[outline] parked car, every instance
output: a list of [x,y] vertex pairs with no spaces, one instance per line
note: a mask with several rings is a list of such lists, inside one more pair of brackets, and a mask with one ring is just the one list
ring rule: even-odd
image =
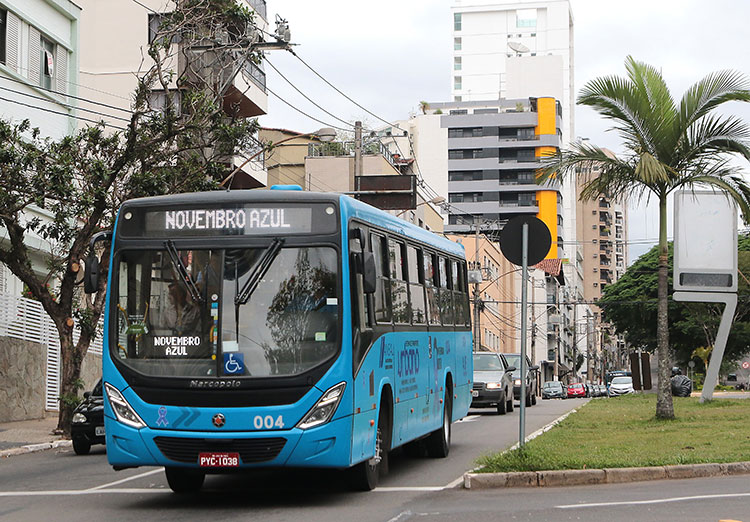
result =
[[583,384],[579,383],[574,383],[567,386],[568,396],[569,398],[574,397],[586,397],[586,393]]
[[96,384],[91,392],[84,392],[84,399],[75,409],[72,416],[71,431],[72,442],[75,453],[79,455],[85,455],[89,453],[90,449],[93,444],[105,444],[105,434],[103,408],[102,380],[100,379]]
[[491,352],[474,352],[473,357],[474,367],[472,397],[471,407],[481,408],[496,407],[498,415],[513,411],[513,398],[512,393],[513,385],[512,374],[516,368],[508,364],[502,354]]
[[599,384],[598,386],[597,384],[599,391],[599,396],[606,397],[608,397],[608,393],[607,386],[604,384]]
[[543,384],[542,391],[542,399],[549,399],[556,398],[565,399],[567,395],[565,387],[561,382],[557,381],[548,381]]
[[609,397],[617,396],[634,393],[634,390],[632,381],[632,377],[626,376],[619,376],[613,378],[610,384],[609,389]]
[[[536,394],[539,370],[539,365],[532,365],[528,357],[526,357],[527,365],[526,394],[526,406],[529,407],[536,404],[537,400]],[[508,364],[515,367],[513,374],[513,395],[514,399],[520,401],[521,389],[521,355],[518,353],[502,353]]]

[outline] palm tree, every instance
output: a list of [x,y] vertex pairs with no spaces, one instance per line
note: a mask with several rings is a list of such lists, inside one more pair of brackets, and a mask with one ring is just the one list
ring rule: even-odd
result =
[[667,419],[675,418],[670,389],[670,356],[668,334],[668,294],[667,197],[675,189],[708,186],[725,191],[739,206],[746,222],[750,216],[750,186],[741,177],[740,169],[730,162],[738,155],[750,160],[750,128],[738,117],[717,114],[714,109],[728,101],[750,101],[750,83],[746,77],[734,71],[723,71],[710,74],[689,88],[677,105],[658,69],[629,57],[625,61],[627,77],[607,76],[588,81],[580,93],[577,103],[591,107],[613,123],[613,128],[622,138],[627,152],[620,158],[611,157],[598,147],[581,142],[573,144],[570,149],[546,159],[538,181],[543,182],[557,175],[575,174],[577,168],[597,163],[602,173],[595,179],[586,179],[580,195],[581,200],[592,200],[603,194],[614,198],[624,195],[638,199],[655,197],[659,204],[659,253],[657,339],[658,378],[656,417]]

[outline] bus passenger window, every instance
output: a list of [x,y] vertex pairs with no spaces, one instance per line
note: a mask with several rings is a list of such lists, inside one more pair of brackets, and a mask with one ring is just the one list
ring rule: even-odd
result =
[[434,325],[441,325],[440,315],[437,298],[437,289],[435,285],[435,255],[430,253],[424,253],[424,264],[425,286],[427,302],[427,312],[429,324]]
[[375,320],[379,323],[391,323],[391,303],[390,284],[388,280],[388,260],[384,254],[385,250],[385,238],[379,235],[371,234],[371,248],[375,258],[376,272],[376,290],[374,296],[374,306]]
[[410,301],[412,313],[412,320],[414,324],[426,324],[425,300],[424,291],[422,284],[424,278],[421,269],[422,263],[420,262],[421,252],[414,247],[407,247],[408,257],[408,267],[410,295]]
[[459,266],[457,261],[451,261],[451,285],[453,292],[453,305],[454,323],[457,325],[463,325],[464,323],[462,303],[463,297],[461,289],[462,288],[459,282]]
[[449,275],[447,271],[448,264],[445,257],[439,257],[439,262],[438,266],[439,272],[439,283],[440,285],[438,299],[441,317],[443,325],[453,325],[453,304],[452,293],[448,287]]
[[390,268],[392,309],[393,321],[398,324],[409,324],[411,313],[409,309],[408,293],[403,263],[404,259],[403,252],[404,244],[391,240],[389,243],[389,262]]

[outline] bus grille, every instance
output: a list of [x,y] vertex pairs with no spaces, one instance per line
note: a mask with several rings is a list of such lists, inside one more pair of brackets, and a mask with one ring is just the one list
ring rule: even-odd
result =
[[286,443],[286,439],[281,437],[245,439],[223,439],[185,438],[159,436],[154,438],[154,441],[162,453],[171,460],[186,463],[198,463],[199,453],[210,452],[239,453],[241,459],[244,464],[270,461],[277,457]]

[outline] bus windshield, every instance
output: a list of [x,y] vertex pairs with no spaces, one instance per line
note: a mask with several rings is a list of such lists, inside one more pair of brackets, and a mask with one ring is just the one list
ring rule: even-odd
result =
[[163,250],[126,250],[118,253],[112,287],[115,322],[112,357],[136,371],[151,376],[214,377],[261,377],[297,375],[315,367],[339,352],[339,312],[337,255],[335,249],[328,247],[276,248],[271,256],[268,248],[170,250],[167,244]]

